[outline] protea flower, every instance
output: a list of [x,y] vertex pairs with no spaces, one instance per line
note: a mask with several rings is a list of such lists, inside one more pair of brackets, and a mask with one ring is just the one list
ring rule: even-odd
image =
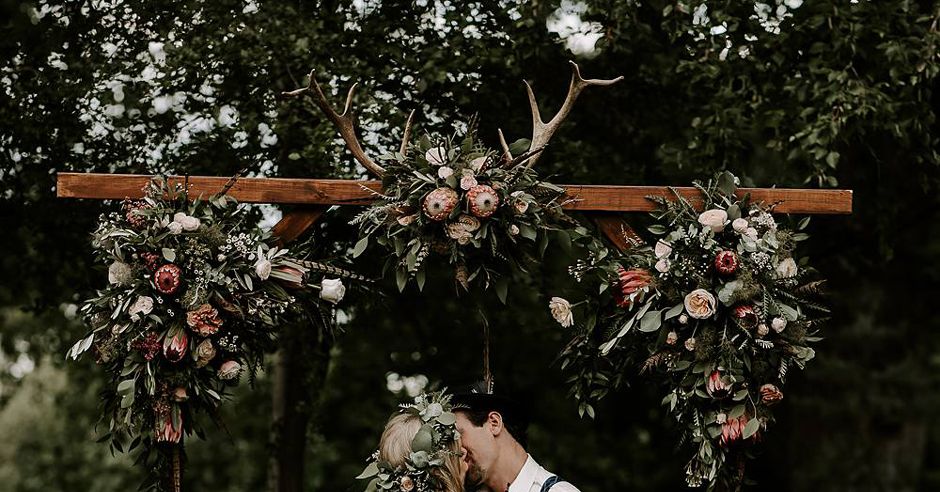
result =
[[163,349],[164,357],[169,361],[175,363],[181,361],[187,352],[189,338],[185,331],[181,330],[176,330],[175,333],[165,339]]
[[[632,305],[633,301],[630,300],[630,296],[636,292],[650,285],[652,281],[652,275],[649,271],[642,268],[627,270],[622,267],[618,267],[618,279],[614,286],[614,294],[616,302],[619,307],[629,309]],[[643,296],[641,295],[635,300],[640,301]]]
[[443,221],[451,214],[458,201],[458,196],[456,191],[448,187],[441,187],[430,192],[425,198],[423,204],[423,211],[426,216],[435,221]]
[[493,188],[487,185],[475,185],[467,193],[467,197],[470,207],[471,213],[477,217],[484,218],[491,216],[498,208],[500,201],[499,196]]
[[738,441],[742,438],[743,431],[746,425],[746,417],[742,415],[740,417],[732,419],[728,419],[722,424],[721,433],[721,442],[722,446],[727,447]]
[[173,423],[172,412],[168,412],[162,420],[158,420],[155,430],[155,439],[159,442],[179,443],[183,433],[182,426],[182,414],[179,414],[180,428],[174,428]]
[[716,255],[715,262],[715,267],[717,272],[722,275],[730,275],[736,272],[740,263],[737,255],[734,251],[727,250],[723,250]]
[[172,295],[179,289],[181,282],[181,270],[177,265],[170,263],[159,267],[154,274],[154,282],[158,291],[167,295]]
[[732,312],[734,318],[743,328],[750,328],[756,326],[759,320],[754,307],[750,305],[743,304],[735,307]]
[[721,372],[716,370],[710,375],[706,384],[706,390],[709,395],[717,399],[723,398],[730,395],[731,386],[723,381]]

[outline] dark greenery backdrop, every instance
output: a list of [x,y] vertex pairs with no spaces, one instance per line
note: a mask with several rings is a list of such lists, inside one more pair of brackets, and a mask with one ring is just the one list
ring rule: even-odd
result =
[[[65,363],[64,352],[83,330],[74,317],[75,303],[104,282],[104,273],[91,267],[88,236],[106,203],[54,199],[55,171],[231,175],[241,167],[263,176],[352,177],[364,175],[338,143],[331,126],[311,106],[277,101],[275,94],[303,83],[303,74],[315,67],[338,98],[352,80],[363,84],[356,101],[368,150],[377,154],[397,141],[406,112],[418,108],[419,130],[449,133],[477,114],[482,137],[494,145],[497,126],[514,138],[529,136],[529,117],[522,79],[531,81],[546,112],[559,105],[569,74],[564,60],[576,58],[588,76],[626,76],[615,88],[587,91],[538,166],[558,183],[679,184],[727,168],[755,186],[854,188],[856,213],[849,217],[816,217],[808,252],[829,280],[834,319],[808,371],[792,374],[780,420],[751,471],[761,490],[934,490],[940,486],[940,430],[935,415],[940,393],[940,334],[936,310],[939,241],[937,87],[940,6],[935,1],[602,1],[246,1],[30,2],[0,0],[0,398],[0,491],[131,490],[141,472],[93,441],[101,375],[91,361]],[[357,490],[353,478],[376,442],[381,425],[405,392],[393,393],[395,376],[426,376],[431,385],[465,383],[480,374],[481,324],[472,300],[456,297],[443,271],[422,295],[351,294],[341,317],[343,330],[318,367],[293,381],[309,396],[304,476],[307,490]],[[610,397],[599,408],[597,421],[579,420],[553,358],[568,336],[547,316],[547,295],[574,293],[564,270],[573,253],[561,249],[540,270],[513,284],[509,308],[484,307],[493,332],[493,363],[498,382],[522,395],[535,410],[530,449],[541,462],[589,491],[682,489],[682,458],[656,392],[641,383]],[[188,490],[261,490],[267,485],[273,381],[263,376],[254,390],[242,389],[225,409],[229,431],[189,445]],[[334,210],[313,233],[341,254],[354,239],[346,210]],[[356,267],[375,275],[382,259],[367,255]]]

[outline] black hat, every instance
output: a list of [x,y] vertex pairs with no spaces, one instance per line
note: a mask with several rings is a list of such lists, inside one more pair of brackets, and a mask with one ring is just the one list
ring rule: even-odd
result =
[[529,423],[528,413],[524,407],[504,393],[486,391],[487,387],[484,382],[478,382],[471,385],[456,388],[452,393],[452,403],[457,411],[463,408],[475,413],[480,412],[489,412],[494,411],[500,413],[506,426],[516,434],[522,434],[514,436],[519,440],[524,434]]

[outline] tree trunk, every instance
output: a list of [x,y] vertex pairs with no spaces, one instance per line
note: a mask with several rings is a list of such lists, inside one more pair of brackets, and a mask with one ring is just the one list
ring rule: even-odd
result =
[[304,491],[305,466],[305,452],[307,441],[307,429],[321,396],[328,367],[332,337],[327,333],[328,327],[292,325],[285,328],[281,336],[281,346],[275,357],[273,397],[273,415],[270,439],[271,454],[268,480],[270,492],[300,492]]

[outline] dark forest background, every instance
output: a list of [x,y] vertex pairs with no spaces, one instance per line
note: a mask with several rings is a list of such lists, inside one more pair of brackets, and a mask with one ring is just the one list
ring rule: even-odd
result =
[[[230,175],[245,167],[255,176],[364,178],[316,107],[277,100],[274,94],[303,85],[305,74],[314,67],[340,103],[348,85],[357,80],[362,139],[373,155],[395,146],[408,111],[418,109],[418,131],[450,134],[476,115],[481,137],[495,148],[497,126],[515,140],[532,132],[523,79],[530,81],[546,114],[562,102],[573,58],[591,78],[624,75],[625,81],[609,89],[587,91],[538,164],[542,174],[559,183],[683,185],[725,168],[741,176],[745,185],[854,189],[854,215],[814,217],[806,252],[827,278],[834,316],[806,372],[792,372],[779,420],[750,471],[762,491],[903,491],[940,489],[940,310],[940,200],[938,196],[938,3],[933,1],[555,1],[124,1],[0,2],[0,465],[0,491],[118,491],[135,490],[143,472],[94,441],[102,374],[90,359],[67,363],[64,353],[84,330],[75,314],[79,301],[105,282],[105,273],[92,264],[89,237],[98,215],[116,204],[55,198],[56,171]],[[424,294],[383,284],[388,295],[352,293],[343,305],[336,342],[313,344],[289,381],[302,395],[299,412],[309,419],[301,459],[305,491],[359,490],[355,479],[394,406],[419,388],[467,383],[480,375],[481,323],[472,300],[456,297],[446,271],[432,277]],[[554,358],[569,336],[547,314],[549,295],[578,297],[565,269],[577,253],[560,250],[531,277],[513,281],[508,307],[484,305],[493,333],[493,367],[499,384],[526,399],[534,410],[529,449],[540,462],[590,492],[622,490],[682,490],[686,449],[675,449],[676,436],[655,388],[640,383],[610,396],[597,408],[597,420],[580,419]],[[252,389],[241,387],[224,411],[230,435],[216,430],[207,442],[189,441],[186,490],[253,491],[269,486],[273,382],[268,374]],[[349,208],[333,210],[311,234],[341,254],[356,241]],[[354,268],[377,276],[383,258],[366,254]],[[277,218],[280,209],[258,207],[258,217]]]

